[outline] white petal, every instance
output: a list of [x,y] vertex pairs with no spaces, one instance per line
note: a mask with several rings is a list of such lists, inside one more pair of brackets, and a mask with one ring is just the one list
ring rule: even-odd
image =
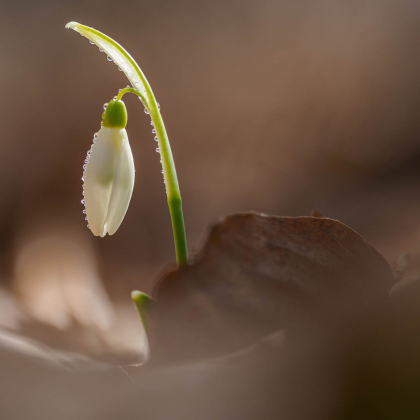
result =
[[92,233],[97,236],[104,236],[106,233],[104,226],[109,204],[112,189],[115,163],[117,154],[112,140],[111,129],[107,127],[102,127],[98,133],[96,143],[93,144],[91,153],[85,174],[85,190],[84,194],[86,214]]
[[120,225],[126,213],[133,191],[135,174],[133,157],[128,139],[127,134],[125,129],[111,129],[113,130],[121,132],[122,140],[118,150],[115,164],[114,177],[112,191],[109,203],[108,213],[106,218],[105,229],[110,235],[114,234]]

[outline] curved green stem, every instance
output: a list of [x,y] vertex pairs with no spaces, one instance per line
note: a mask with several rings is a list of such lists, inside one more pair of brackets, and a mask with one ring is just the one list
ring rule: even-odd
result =
[[166,186],[167,200],[170,212],[173,230],[177,262],[179,266],[188,264],[188,254],[185,230],[182,207],[182,201],[174,161],[169,141],[163,121],[157,104],[153,95],[150,102],[150,107],[149,112],[156,131],[156,135],[159,146],[164,177]]
[[147,102],[145,98],[140,91],[137,90],[133,88],[123,88],[125,89],[121,89],[116,98],[117,100],[121,100],[124,94],[128,93],[132,93],[138,96],[141,100],[144,105],[147,106]]

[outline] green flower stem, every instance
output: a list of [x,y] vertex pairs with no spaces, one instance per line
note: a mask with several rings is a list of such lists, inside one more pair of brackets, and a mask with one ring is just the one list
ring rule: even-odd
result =
[[164,124],[158,106],[154,97],[151,102],[149,111],[156,131],[164,174],[167,196],[167,200],[170,212],[173,230],[177,262],[179,266],[188,264],[188,254],[185,230],[182,207],[182,201],[177,176],[171,148]]
[[132,93],[138,96],[141,100],[144,106],[145,106],[148,108],[146,99],[145,98],[139,91],[133,88],[123,88],[118,94],[116,98],[116,100],[121,100],[124,94],[128,93]]
[[173,157],[169,141],[163,121],[159,109],[159,107],[155,100],[154,96],[149,97],[150,107],[147,106],[147,102],[140,92],[132,88],[125,88],[118,93],[117,100],[120,100],[125,93],[132,93],[138,95],[151,117],[158,139],[159,148],[166,186],[167,200],[170,212],[173,230],[177,262],[179,267],[188,263],[188,254],[185,230],[182,207],[182,201]]

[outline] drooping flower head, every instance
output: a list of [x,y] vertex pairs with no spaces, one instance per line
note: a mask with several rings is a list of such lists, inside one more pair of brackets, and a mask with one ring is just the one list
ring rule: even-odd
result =
[[124,103],[120,100],[111,100],[102,116],[102,127],[94,137],[93,143],[85,161],[83,177],[83,192],[84,198],[82,202],[85,206],[86,219],[91,230],[94,235],[104,237],[106,233],[110,235],[114,234],[120,225],[126,213],[133,192],[135,172],[133,158],[125,127],[127,122],[127,112]]
[[[185,231],[180,190],[170,144],[159,106],[151,87],[144,74],[132,56],[117,42],[105,34],[93,28],[74,22],[70,22],[65,26],[76,31],[98,47],[100,51],[106,53],[108,61],[113,61],[128,78],[132,86],[121,90],[114,102],[110,103],[106,109],[103,126],[97,135],[97,141],[88,155],[84,176],[85,184],[85,199],[87,219],[94,234],[103,236],[107,233],[112,234],[116,231],[126,212],[133,188],[134,178],[134,168],[130,149],[125,131],[126,116],[125,109],[119,102],[123,94],[128,92],[136,94],[150,117],[161,160],[168,205],[173,229],[175,249],[178,265],[188,264],[188,252]],[[112,113],[114,108],[116,114],[121,111],[121,118],[115,116],[115,120],[107,115]],[[96,149],[96,144],[101,146]]]

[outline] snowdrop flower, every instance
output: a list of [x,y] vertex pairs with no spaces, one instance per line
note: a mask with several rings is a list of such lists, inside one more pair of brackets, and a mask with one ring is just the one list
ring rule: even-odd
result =
[[[104,118],[103,127],[98,134],[98,139],[85,163],[86,172],[83,177],[86,181],[85,195],[87,219],[94,234],[103,236],[107,233],[112,234],[116,231],[124,216],[130,199],[134,180],[134,167],[128,142],[125,132],[126,116],[125,106],[120,101],[124,93],[132,93],[138,96],[146,112],[150,117],[158,147],[162,165],[162,171],[173,230],[176,255],[177,262],[179,266],[188,264],[188,250],[183,215],[181,194],[170,144],[159,106],[151,87],[144,74],[132,56],[117,42],[105,34],[93,28],[74,22],[70,22],[65,26],[74,30],[89,40],[91,44],[95,44],[102,52],[106,53],[108,61],[114,62],[130,81],[131,85],[126,88],[122,89],[106,109]],[[111,118],[111,114],[115,114],[115,121]]]
[[102,127],[95,135],[92,147],[88,152],[85,162],[82,180],[84,181],[83,190],[84,198],[82,202],[85,206],[86,219],[93,234],[97,236],[113,235],[119,227],[126,213],[133,192],[135,172],[133,158],[125,128],[127,121],[127,112],[124,103],[120,100],[112,100],[107,106],[102,116]]

